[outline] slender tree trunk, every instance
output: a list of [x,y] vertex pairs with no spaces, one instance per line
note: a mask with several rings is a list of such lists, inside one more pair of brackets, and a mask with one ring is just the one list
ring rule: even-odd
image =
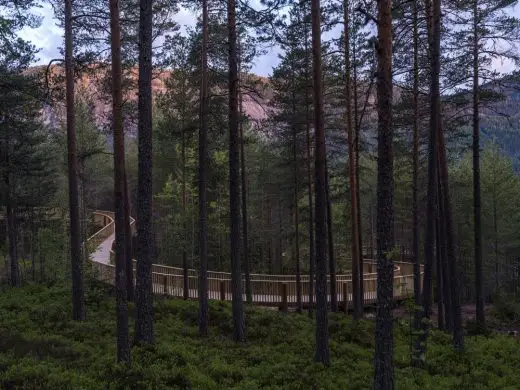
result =
[[[418,197],[419,146],[419,120],[418,116],[419,98],[419,62],[418,53],[419,47],[418,16],[418,0],[414,0],[413,3],[413,142],[412,163],[413,167],[412,190],[412,206],[413,252],[414,274],[414,294],[415,304],[418,308],[421,303],[420,250],[419,216]],[[415,327],[417,330],[420,326],[419,321],[415,321]],[[419,319],[420,315],[417,312],[414,318]]]
[[482,251],[481,203],[480,163],[480,134],[479,111],[479,44],[478,31],[479,27],[478,4],[478,0],[474,0],[473,3],[473,99],[473,196],[474,218],[475,265],[476,297],[476,316],[477,328],[482,331],[485,327],[484,302],[483,291]]
[[[292,142],[293,146],[292,150],[293,154],[293,186],[294,220],[294,255],[296,275],[295,274],[296,282],[296,302],[297,300],[296,311],[300,314],[302,311],[302,292],[301,279],[300,258],[299,225],[299,207],[298,203],[299,197],[299,175],[297,155],[297,130],[296,126],[292,126]],[[292,92],[293,90],[292,103],[293,105],[292,110],[293,117],[296,115],[296,104],[295,87],[293,84]]]
[[182,201],[183,223],[183,248],[182,253],[183,275],[183,296],[184,300],[189,299],[189,283],[187,247],[188,232],[187,219],[187,201],[186,178],[186,137],[184,129],[182,131],[182,143],[181,147],[182,161]]
[[239,107],[240,117],[239,126],[240,140],[241,174],[241,184],[242,218],[243,240],[243,264],[245,279],[245,284],[246,302],[252,305],[251,275],[250,277],[250,258],[248,236],[248,227],[247,204],[247,181],[245,155],[245,141],[243,127],[242,95],[240,93],[239,98]]
[[496,176],[494,176],[493,179],[493,224],[494,238],[495,272],[495,294],[499,294],[499,283],[498,266],[499,258],[498,260],[499,255],[498,246],[498,227],[497,210],[496,197],[497,199],[496,189],[496,185],[495,180]]
[[125,166],[124,177],[124,218],[125,236],[125,240],[126,276],[126,281],[127,297],[128,301],[135,301],[134,276],[133,258],[132,241],[132,235],[130,223],[130,200],[128,188],[128,184],[126,172],[126,168]]
[[34,283],[36,280],[36,246],[37,248],[36,241],[37,229],[36,227],[34,209],[31,208],[30,215],[30,245],[31,267],[31,278]]
[[378,173],[377,190],[377,303],[374,389],[379,390],[390,390],[394,388],[393,375],[393,318],[392,314],[393,296],[393,251],[395,243],[394,224],[394,193],[393,170],[393,134],[392,111],[392,94],[393,90],[392,77],[392,0],[379,0],[378,5],[378,62],[377,83],[378,95],[377,99],[378,107],[378,156],[377,169]]
[[440,237],[439,235],[440,243],[441,266],[443,285],[442,283],[443,293],[443,298],[445,330],[449,331],[453,331],[453,324],[452,307],[450,286],[449,279],[450,281],[449,263],[447,251],[447,237],[446,226],[444,216],[444,203],[441,201],[444,197],[444,188],[441,181],[440,172],[441,168],[439,159],[438,158],[437,169],[437,175],[438,179],[437,190],[438,194],[437,196],[438,218]]
[[116,274],[115,282],[116,292],[117,351],[117,361],[129,363],[131,359],[128,326],[127,285],[126,268],[127,259],[125,237],[126,233],[125,222],[125,193],[124,189],[125,173],[124,136],[123,132],[122,109],[121,63],[120,12],[118,0],[110,0],[111,43],[112,65],[112,99],[113,119],[114,173],[115,225],[115,239],[116,245],[115,252]]
[[136,344],[155,344],[154,327],[153,293],[152,276],[152,266],[154,254],[154,245],[152,207],[152,97],[151,89],[152,71],[152,0],[140,0],[139,39],[139,75],[138,88],[139,92],[138,105],[138,188],[137,215],[137,229],[138,247],[136,293],[136,309],[135,340]]
[[[437,204],[437,184],[438,180],[437,167],[438,161],[437,150],[438,135],[440,123],[440,105],[439,84],[440,62],[440,15],[437,11],[439,7],[432,7],[431,0],[425,0],[426,17],[428,25],[428,40],[430,60],[430,121],[428,155],[428,177],[427,196],[426,225],[424,247],[424,253],[425,259],[422,294],[422,313],[418,321],[422,326],[422,332],[416,343],[413,359],[414,365],[420,365],[426,353],[426,343],[429,331],[429,320],[431,312],[432,298],[432,279],[434,255],[435,223]],[[438,3],[439,0],[432,0]]]
[[65,61],[66,83],[66,106],[67,128],[68,170],[69,194],[70,241],[72,281],[72,314],[73,320],[80,321],[85,320],[84,286],[83,276],[83,265],[81,251],[81,238],[78,185],[78,166],[76,144],[76,132],[74,107],[75,103],[74,96],[74,74],[73,51],[72,10],[72,0],[65,0]]
[[8,232],[9,242],[10,273],[10,277],[9,278],[11,286],[16,287],[20,287],[21,283],[19,262],[18,249],[17,229],[16,216],[16,207],[13,206],[13,204],[10,187],[6,187],[6,192],[7,196],[6,203],[6,212]]
[[198,190],[199,194],[199,256],[200,260],[199,279],[199,334],[204,337],[208,335],[208,281],[207,277],[208,259],[208,233],[207,218],[208,214],[207,205],[207,180],[208,158],[207,142],[208,120],[209,103],[208,92],[208,41],[209,37],[208,28],[208,5],[207,0],[202,0],[202,36],[201,59],[201,88],[200,92],[199,129],[199,143],[198,147],[199,167]]
[[[437,314],[438,324],[438,330],[444,330],[445,326],[444,305],[443,282],[442,264],[443,264],[443,249],[444,242],[442,238],[441,218],[439,210],[436,216],[436,256],[435,260],[436,270],[436,296],[438,312]],[[442,198],[439,191],[438,199]],[[440,207],[437,208],[440,210]]]
[[345,90],[347,125],[348,146],[349,160],[349,181],[351,205],[351,249],[352,257],[353,313],[355,321],[363,317],[362,306],[362,300],[360,287],[362,268],[360,271],[360,258],[358,214],[356,175],[356,163],[354,133],[354,129],[352,123],[353,115],[351,93],[351,75],[350,52],[349,10],[348,1],[344,1],[344,30],[345,42],[344,53],[346,73],[346,85]]
[[295,212],[294,216],[295,236],[295,250],[296,284],[296,288],[297,302],[296,311],[301,314],[302,311],[302,294],[301,275],[300,252],[299,227],[300,222],[299,218],[298,195],[297,186],[295,186]]
[[[451,304],[453,324],[453,345],[456,351],[462,351],[464,348],[464,338],[462,326],[462,318],[460,301],[459,280],[459,276],[455,248],[455,241],[453,223],[448,181],[448,170],[445,152],[445,144],[443,131],[439,131],[439,150],[438,154],[440,163],[440,175],[443,192],[443,213],[446,235],[447,258],[449,263],[450,283]],[[440,4],[437,11],[440,15]]]
[[311,138],[311,132],[310,127],[311,123],[310,109],[309,105],[311,101],[309,90],[311,86],[309,74],[308,70],[309,70],[308,58],[309,50],[307,46],[307,38],[308,34],[306,30],[305,35],[305,71],[306,89],[305,93],[306,103],[306,153],[308,193],[309,227],[309,284],[308,311],[309,317],[313,317],[314,305],[314,285],[316,260],[315,255],[314,220],[313,195],[312,180],[312,173],[311,160],[312,156],[311,149],[312,145]]
[[337,312],[339,308],[338,309],[337,287],[336,266],[336,262],[334,254],[333,232],[332,219],[331,202],[329,182],[329,176],[328,167],[326,161],[326,171],[325,186],[326,192],[327,226],[327,241],[328,245],[329,265],[330,285],[331,307],[331,312]]
[[359,275],[360,281],[359,288],[360,312],[363,313],[364,299],[364,265],[363,242],[363,228],[361,216],[360,178],[360,144],[361,122],[359,117],[358,96],[358,91],[357,87],[358,83],[357,72],[357,50],[356,41],[354,38],[353,43],[352,58],[353,64],[351,67],[353,71],[353,89],[354,111],[355,143],[354,147],[355,151],[356,179],[356,190],[357,208],[356,213],[358,229],[359,242],[358,246],[359,250]]
[[316,267],[316,348],[315,361],[326,365],[330,365],[330,359],[328,335],[327,288],[327,225],[326,182],[326,149],[323,110],[322,81],[321,36],[321,19],[320,0],[311,0],[312,38],[314,110],[315,148],[315,195]]
[[228,82],[229,92],[229,181],[230,207],[230,249],[232,281],[232,307],[234,323],[234,336],[236,341],[245,341],[245,321],[243,303],[240,253],[241,249],[240,218],[239,167],[239,112],[238,107],[238,64],[236,18],[236,0],[228,0],[227,3],[229,58],[229,78]]

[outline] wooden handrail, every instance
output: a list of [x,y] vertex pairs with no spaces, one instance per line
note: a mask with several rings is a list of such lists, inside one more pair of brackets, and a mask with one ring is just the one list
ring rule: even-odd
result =
[[[277,306],[283,308],[296,305],[296,276],[291,275],[251,274],[252,295],[254,304],[266,306]],[[175,267],[158,264],[152,264],[152,280],[153,292],[161,295],[165,294],[180,297],[184,296],[183,269],[179,267]],[[394,299],[406,299],[413,290],[413,264],[408,262],[396,261],[394,272]],[[215,300],[231,300],[231,273],[220,271],[208,271],[209,298]],[[114,238],[114,213],[106,211],[95,211],[94,214],[103,221],[104,225],[100,230],[89,237],[87,241],[94,241],[100,238],[112,242]],[[344,306],[349,307],[352,300],[352,273],[347,274],[337,275],[337,287],[338,301]],[[110,284],[114,284],[115,272],[115,267],[109,263],[109,257],[104,262],[92,261],[93,267],[97,270],[99,279]],[[373,303],[376,299],[377,272],[366,272],[364,276],[365,303]],[[194,269],[188,269],[189,299],[198,299],[198,272]],[[308,275],[302,275],[301,279],[302,293],[302,301],[304,305],[308,302],[308,296],[309,280]],[[375,265],[375,260],[365,260],[365,264]],[[135,225],[135,219],[131,218],[131,224]],[[111,234],[107,237],[103,237],[107,232]],[[114,252],[110,249],[107,256]],[[424,276],[421,267],[421,278]],[[330,285],[330,277],[326,282]]]

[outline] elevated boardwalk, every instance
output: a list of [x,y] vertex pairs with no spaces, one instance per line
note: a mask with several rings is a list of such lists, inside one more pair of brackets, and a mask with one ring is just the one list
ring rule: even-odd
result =
[[[253,303],[264,306],[295,306],[297,301],[296,292],[296,279],[294,275],[251,274],[251,284]],[[115,224],[112,212],[95,211],[94,219],[97,224],[104,227],[88,239],[90,246],[97,249],[91,254],[92,265],[101,280],[108,283],[113,284],[115,279],[115,267],[110,262],[112,244],[115,238]],[[183,281],[183,268],[154,264],[152,267],[153,293],[180,297],[184,296]],[[407,298],[413,291],[413,263],[400,262],[394,262],[394,299],[399,300]],[[208,287],[209,299],[231,301],[232,297],[231,288],[231,274],[226,272],[208,271]],[[364,299],[366,304],[375,303],[376,299],[376,283],[377,279],[376,266],[374,260],[364,260]],[[350,273],[337,276],[337,286],[338,302],[344,306],[346,300],[348,306],[352,301],[352,277]],[[198,270],[188,269],[189,287],[189,298],[198,299]],[[309,275],[301,275],[302,301],[305,305],[308,301]],[[135,221],[131,220],[132,227]]]

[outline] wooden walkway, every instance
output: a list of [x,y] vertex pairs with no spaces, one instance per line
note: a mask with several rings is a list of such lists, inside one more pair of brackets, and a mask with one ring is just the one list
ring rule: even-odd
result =
[[[296,306],[296,279],[294,275],[251,274],[251,284],[253,303],[264,306]],[[113,284],[115,279],[115,269],[110,260],[113,254],[111,250],[114,239],[115,225],[112,212],[96,211],[94,215],[95,223],[104,227],[88,239],[91,248],[96,248],[91,255],[92,267],[96,270],[100,280]],[[182,297],[184,293],[183,268],[153,264],[152,269],[153,287],[154,293]],[[398,300],[406,299],[413,292],[413,264],[406,262],[394,262],[394,297]],[[209,299],[231,301],[231,274],[226,272],[208,271]],[[376,284],[377,278],[375,261],[371,260],[364,260],[364,297],[365,303],[376,303]],[[344,306],[346,300],[347,306],[352,302],[352,279],[351,274],[337,275],[337,286],[338,302]],[[198,270],[188,269],[189,292],[189,298],[198,299]],[[308,297],[309,279],[308,275],[301,275],[302,299],[303,304],[308,303]],[[133,231],[135,221],[131,221]]]

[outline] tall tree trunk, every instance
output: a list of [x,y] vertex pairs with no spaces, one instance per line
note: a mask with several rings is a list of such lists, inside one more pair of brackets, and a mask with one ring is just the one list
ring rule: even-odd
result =
[[83,277],[83,265],[81,251],[81,237],[79,204],[78,181],[78,167],[76,141],[74,86],[73,43],[72,18],[72,0],[65,0],[65,61],[66,83],[66,106],[67,128],[68,167],[69,199],[70,235],[71,264],[72,284],[72,314],[73,320],[81,321],[85,320],[84,284]]
[[230,247],[232,287],[232,307],[234,323],[234,336],[236,341],[245,341],[245,320],[243,304],[241,268],[240,254],[241,248],[240,219],[239,166],[239,124],[238,95],[238,64],[236,18],[236,0],[228,0],[227,4],[229,57],[229,78],[228,82],[229,94],[229,181],[230,207]]
[[125,221],[125,166],[124,143],[122,112],[121,61],[120,15],[119,2],[115,0],[110,0],[111,47],[112,63],[112,94],[113,124],[114,166],[115,232],[115,239],[116,245],[115,252],[116,274],[115,280],[116,294],[117,349],[117,361],[129,363],[131,359],[128,326],[127,286],[126,269],[127,258],[125,238],[126,234]]
[[135,343],[155,344],[154,327],[152,272],[152,266],[154,254],[154,245],[152,207],[152,97],[151,89],[152,71],[152,0],[140,0],[139,39],[138,122],[138,190],[137,213],[137,229],[138,247],[136,293],[136,310]]
[[[419,48],[418,15],[418,0],[414,0],[413,3],[413,142],[412,163],[413,167],[412,190],[412,219],[413,241],[412,245],[413,249],[414,277],[414,296],[416,308],[420,306],[421,300],[420,251],[419,247],[420,243],[419,222],[418,191],[419,151],[419,120],[418,116],[419,98],[419,65],[418,52]],[[415,320],[415,328],[418,329],[421,323]],[[420,317],[419,313],[415,313],[416,320]]]
[[392,111],[392,95],[393,90],[392,79],[392,0],[379,0],[378,5],[378,61],[377,84],[378,123],[377,200],[377,304],[375,362],[375,375],[374,386],[375,390],[393,389],[393,318],[392,314],[393,296],[393,252],[395,243],[394,224],[394,192],[393,169],[393,134]]
[[[445,153],[445,144],[443,131],[439,131],[439,150],[438,155],[440,163],[440,183],[442,187],[443,197],[442,201],[444,222],[445,226],[446,238],[447,258],[449,263],[451,304],[453,325],[453,345],[456,351],[461,351],[464,349],[464,338],[462,326],[462,322],[459,285],[459,276],[455,248],[455,241],[452,214],[448,181],[448,172],[447,161]],[[440,4],[437,11],[440,15]]]
[[311,101],[309,91],[312,87],[309,75],[309,66],[308,59],[309,50],[307,46],[307,38],[308,34],[306,30],[305,35],[305,74],[306,88],[305,92],[306,102],[306,114],[305,118],[306,124],[306,153],[308,193],[309,227],[309,286],[308,309],[309,318],[313,316],[314,306],[314,285],[316,260],[315,255],[314,220],[313,195],[311,158],[312,158],[311,150],[312,146],[311,139],[311,118],[309,105]]
[[209,101],[208,88],[208,41],[209,37],[208,32],[208,5],[207,0],[202,0],[202,33],[201,64],[201,88],[200,92],[199,129],[199,143],[198,147],[199,163],[199,179],[198,183],[199,201],[199,256],[200,260],[199,279],[199,334],[206,337],[208,333],[208,281],[207,277],[208,259],[207,195],[207,177],[208,159],[207,140]]
[[360,144],[361,122],[359,117],[358,96],[357,59],[357,49],[356,40],[354,39],[353,44],[352,57],[353,65],[351,65],[353,76],[353,89],[354,111],[355,143],[354,147],[355,151],[356,179],[356,190],[357,208],[356,213],[358,230],[359,242],[358,246],[359,250],[359,277],[360,281],[359,288],[360,308],[360,312],[363,313],[364,297],[364,265],[363,242],[363,227],[361,217],[360,177]]
[[188,235],[187,233],[188,229],[187,222],[187,200],[186,177],[186,137],[184,129],[182,131],[182,143],[181,147],[182,161],[182,196],[183,230],[183,243],[182,254],[183,276],[183,296],[184,300],[189,299],[189,282],[187,250],[187,239]]
[[354,319],[357,320],[361,318],[363,314],[362,309],[362,300],[360,288],[362,268],[360,271],[360,257],[359,238],[358,213],[356,175],[356,163],[354,133],[354,129],[352,123],[353,115],[351,93],[351,75],[350,52],[349,10],[348,1],[344,1],[344,31],[345,41],[344,54],[346,73],[345,96],[346,102],[347,130],[348,142],[349,164],[349,181],[351,205],[351,247],[352,259],[353,311]]
[[295,208],[294,215],[295,239],[294,246],[295,250],[296,286],[297,303],[296,310],[298,313],[302,313],[302,295],[301,276],[300,253],[299,227],[300,220],[299,219],[298,194],[298,180],[299,179],[295,178],[295,189],[294,198]]
[[473,5],[473,96],[473,192],[474,222],[475,265],[476,299],[476,318],[477,328],[482,331],[485,327],[484,302],[483,291],[482,251],[481,203],[480,163],[480,135],[479,112],[479,47],[478,28],[479,30],[478,0],[474,0]]
[[314,229],[314,218],[313,201],[312,197],[313,193],[312,186],[311,151],[310,121],[310,117],[307,106],[306,135],[306,150],[307,168],[308,196],[309,218],[309,282],[308,313],[311,318],[313,316],[314,304],[314,289],[315,267],[315,252]]
[[449,331],[453,331],[453,322],[452,307],[450,285],[449,281],[450,279],[449,263],[447,251],[447,237],[446,226],[444,216],[444,203],[441,201],[444,197],[444,192],[445,190],[441,182],[440,173],[441,168],[439,159],[438,158],[437,171],[438,180],[437,189],[438,194],[437,199],[439,232],[440,246],[442,280],[443,296],[444,315],[445,329]]
[[[443,240],[440,236],[443,234],[440,221],[441,221],[440,213],[438,210],[436,217],[436,256],[435,260],[436,272],[436,290],[437,310],[438,330],[444,330],[445,326],[444,305],[443,282],[442,266],[443,248]],[[438,199],[442,198],[439,191]],[[440,207],[437,208],[440,210]]]
[[128,184],[126,172],[126,168],[125,166],[124,177],[124,216],[125,238],[125,247],[126,269],[125,268],[126,276],[126,281],[127,297],[128,301],[135,301],[134,276],[133,258],[132,241],[132,235],[130,223],[130,198],[128,188]]
[[327,234],[328,244],[329,266],[329,274],[331,286],[330,285],[331,303],[331,311],[336,312],[338,311],[337,293],[337,265],[335,257],[334,246],[333,225],[332,202],[330,191],[329,178],[328,164],[326,161],[326,193],[327,215]]
[[326,149],[323,110],[322,81],[321,36],[321,19],[320,0],[311,0],[312,38],[314,110],[315,148],[315,196],[316,268],[316,348],[315,361],[326,365],[330,365],[330,358],[328,338],[327,286],[327,225],[326,182]]
[[6,195],[7,193],[6,202],[6,212],[8,232],[9,242],[10,276],[9,278],[11,286],[16,287],[20,287],[21,283],[19,262],[18,249],[17,229],[16,216],[16,208],[13,204],[10,187],[6,187]]
[[239,125],[240,141],[241,173],[241,184],[242,218],[243,240],[243,264],[245,280],[245,284],[246,302],[252,305],[251,275],[250,277],[250,260],[248,236],[248,227],[247,204],[247,181],[245,155],[245,141],[243,127],[243,121],[242,94],[239,94],[239,106],[240,118]]
[[[413,363],[417,365],[421,364],[426,352],[426,342],[428,337],[432,300],[432,279],[434,255],[435,225],[435,220],[437,205],[437,166],[438,162],[437,151],[438,134],[440,123],[440,106],[439,83],[440,61],[440,13],[436,13],[437,7],[432,7],[431,0],[425,0],[426,17],[428,26],[428,41],[430,60],[430,122],[428,152],[428,177],[427,196],[426,225],[424,247],[424,254],[425,258],[422,297],[422,312],[417,322],[422,325],[422,332],[415,345]],[[432,0],[436,3],[441,0]]]
[[331,312],[338,312],[337,284],[336,267],[336,262],[334,254],[334,250],[332,218],[331,202],[329,182],[329,178],[328,165],[326,160],[326,175],[325,180],[326,200],[327,222],[327,239],[328,249],[329,263],[329,267],[331,306]]
[[[299,207],[298,203],[299,197],[299,185],[297,153],[297,129],[294,124],[292,127],[292,136],[293,168],[293,184],[294,230],[294,253],[295,269],[296,273],[295,277],[296,281],[296,311],[301,314],[302,311],[302,298],[301,275],[300,263],[299,220]],[[293,84],[292,89],[292,113],[294,117],[296,114],[296,104],[295,87]]]

